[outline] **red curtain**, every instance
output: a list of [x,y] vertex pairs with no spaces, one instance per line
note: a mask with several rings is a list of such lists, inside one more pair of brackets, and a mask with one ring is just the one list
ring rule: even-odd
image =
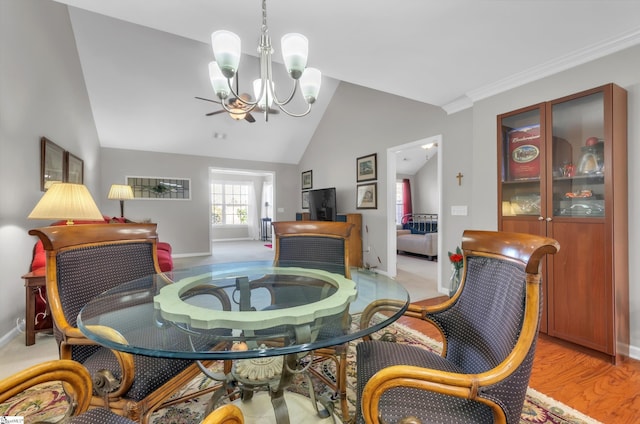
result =
[[403,187],[403,216],[405,216],[412,213],[412,203],[411,194],[410,179],[402,179]]

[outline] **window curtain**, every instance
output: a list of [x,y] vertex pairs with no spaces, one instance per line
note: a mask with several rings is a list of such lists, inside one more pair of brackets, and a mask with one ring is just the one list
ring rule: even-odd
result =
[[262,190],[261,209],[262,207],[261,217],[268,218],[273,218],[273,199],[272,201],[273,193],[273,187],[272,182],[264,181],[262,185]]
[[403,216],[405,216],[413,213],[412,207],[411,188],[409,179],[402,179],[403,197]]
[[247,214],[247,218],[248,238],[252,240],[258,240],[260,237],[260,229],[259,210],[260,210],[258,201],[257,194],[255,187],[255,181],[249,185],[249,202]]

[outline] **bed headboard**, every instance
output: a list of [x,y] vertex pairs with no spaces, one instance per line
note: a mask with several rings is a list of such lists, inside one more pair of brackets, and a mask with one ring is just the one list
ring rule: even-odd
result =
[[411,214],[407,214],[402,217],[402,228],[411,230],[412,233],[422,234],[429,233],[433,233],[437,232],[438,220],[438,215],[429,213],[413,213]]

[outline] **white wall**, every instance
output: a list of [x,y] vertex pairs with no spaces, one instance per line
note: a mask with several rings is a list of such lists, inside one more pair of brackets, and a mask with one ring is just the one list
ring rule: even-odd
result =
[[438,176],[438,170],[437,163],[438,157],[437,153],[431,157],[429,161],[422,166],[415,175],[414,182],[415,188],[411,189],[415,191],[414,204],[414,213],[430,213],[437,214],[439,209]]
[[54,2],[34,0],[6,1],[2,0],[0,6],[0,177],[3,184],[3,199],[0,205],[0,268],[3,274],[0,301],[0,344],[16,330],[16,318],[23,318],[25,314],[23,276],[28,271],[36,238],[28,235],[28,229],[49,224],[43,221],[30,221],[26,218],[43,194],[40,190],[40,138],[44,136],[84,160],[85,183],[100,205],[100,199],[96,196],[99,180],[99,144],[66,6]]
[[[210,237],[209,168],[240,169],[256,171],[268,171],[274,173],[275,213],[273,220],[295,220],[295,214],[300,208],[299,182],[300,176],[297,165],[235,160],[207,157],[115,149],[102,149],[102,157],[101,192],[105,198],[112,183],[125,183],[125,176],[146,176],[190,178],[192,199],[187,201],[159,200],[135,200],[125,202],[125,216],[132,220],[150,219],[158,224],[159,239],[171,243],[174,255],[201,255],[210,253]],[[119,215],[119,202],[104,199],[103,204],[103,213],[113,217]]]
[[[387,225],[395,226],[394,216],[387,216],[387,148],[417,141],[439,134],[443,135],[442,151],[445,159],[451,150],[450,160],[444,162],[442,172],[445,183],[455,181],[455,175],[460,171],[464,174],[471,174],[471,155],[459,156],[457,152],[464,152],[471,138],[471,110],[449,116],[440,108],[351,84],[341,82],[325,115],[301,161],[298,171],[313,170],[313,187],[318,188],[335,186],[337,191],[337,204],[339,212],[363,213],[363,232],[368,226],[369,234],[363,234],[365,245],[371,245],[373,253],[382,258],[383,262],[376,264],[383,271],[387,271]],[[366,155],[377,152],[377,164],[378,208],[374,210],[357,210],[355,205],[356,193],[356,158]],[[454,217],[444,214],[440,222],[450,222],[449,233],[443,235],[443,250],[453,250],[458,243],[463,230],[470,225],[470,217]],[[466,178],[461,186],[451,186],[442,196],[444,210],[449,211],[452,204],[466,204],[469,197],[470,184]],[[446,261],[440,261],[439,266],[443,268],[444,275],[448,275],[449,265]]]

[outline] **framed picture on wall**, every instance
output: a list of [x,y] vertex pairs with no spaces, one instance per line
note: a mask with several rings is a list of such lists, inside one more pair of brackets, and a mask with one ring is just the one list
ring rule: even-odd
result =
[[376,153],[357,158],[357,182],[376,180],[377,178],[377,154]]
[[370,183],[366,184],[362,184],[357,186],[357,198],[356,205],[357,209],[377,209],[377,183]]
[[41,137],[41,191],[45,191],[54,183],[64,181],[64,175],[65,153],[64,149],[45,137]]
[[83,160],[72,154],[68,152],[65,152],[65,181],[70,183],[83,184]]
[[301,197],[302,209],[309,209],[309,192],[307,191],[302,191]]
[[301,175],[302,179],[301,186],[303,190],[307,190],[312,188],[312,172],[313,171],[309,170],[301,173],[303,174]]

